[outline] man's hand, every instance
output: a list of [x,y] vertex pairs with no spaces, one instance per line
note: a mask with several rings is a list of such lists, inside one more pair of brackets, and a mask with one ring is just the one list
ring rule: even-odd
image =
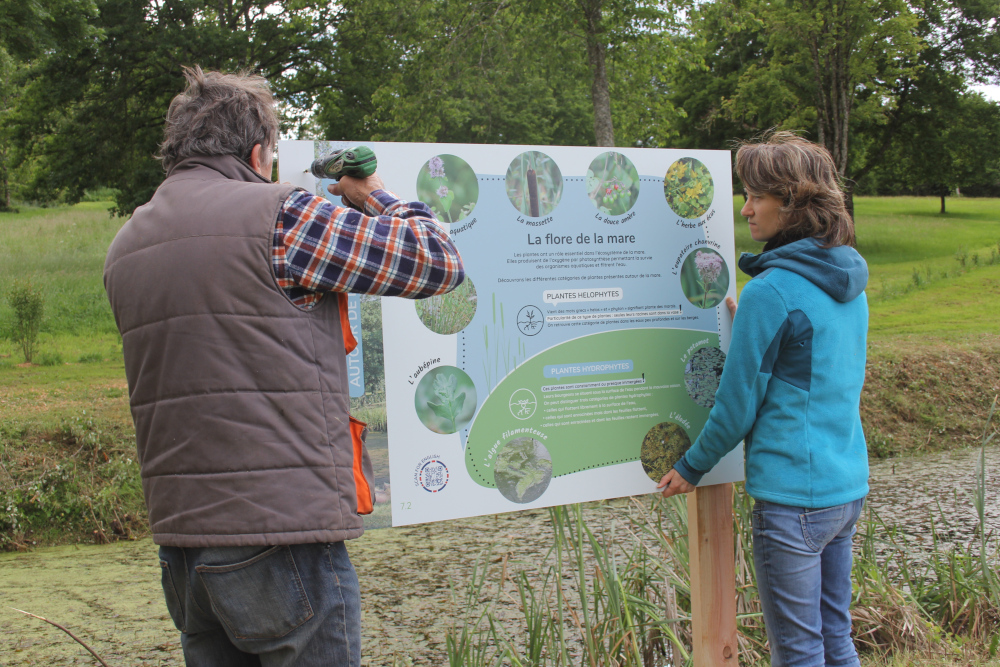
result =
[[663,489],[662,494],[664,498],[683,493],[689,493],[696,488],[688,482],[675,470],[671,469],[661,480],[657,487],[659,489]]
[[385,189],[385,185],[379,175],[376,173],[366,178],[361,179],[345,175],[337,182],[328,186],[328,191],[335,196],[340,196],[345,205],[361,210],[369,195],[376,190]]

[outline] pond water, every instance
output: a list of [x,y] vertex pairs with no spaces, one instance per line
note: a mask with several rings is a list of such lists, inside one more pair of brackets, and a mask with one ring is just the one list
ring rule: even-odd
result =
[[[979,447],[873,462],[871,466],[868,504],[886,523],[898,526],[917,553],[931,545],[934,532],[947,543],[963,546],[978,538],[978,517],[973,498],[976,492],[978,468],[982,451]],[[1000,445],[985,449],[986,470],[984,514],[987,534],[1000,535]]]
[[[58,629],[14,612],[11,607],[42,615],[68,627],[100,653],[110,666],[183,666],[179,640],[163,604],[155,545],[149,539],[101,546],[84,545],[50,548],[19,554],[0,554],[0,665],[95,665],[88,653]],[[537,510],[368,532],[349,546],[363,586],[363,665],[393,667],[396,658],[408,658],[414,665],[443,664],[445,631],[461,610],[461,599],[452,598],[451,583],[456,582],[459,595],[478,558],[488,550],[494,567],[536,563],[552,544],[547,511]],[[925,456],[875,462],[872,466],[870,505],[889,523],[898,523],[916,547],[929,545],[931,517],[943,537],[964,544],[973,538],[977,522],[971,497],[979,450],[962,450]],[[987,522],[990,529],[1000,534],[1000,446],[987,451]],[[381,488],[386,482],[376,469],[377,484]],[[597,509],[591,505],[586,512],[596,516]],[[372,443],[380,451],[383,443]]]

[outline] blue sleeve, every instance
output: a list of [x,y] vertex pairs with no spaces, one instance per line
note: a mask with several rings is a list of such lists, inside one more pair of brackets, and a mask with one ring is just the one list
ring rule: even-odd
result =
[[[763,401],[771,375],[762,371],[762,363],[769,348],[780,333],[788,315],[786,305],[777,291],[764,280],[754,279],[743,288],[733,326],[732,338],[713,406],[705,426],[695,442],[678,463],[678,472],[691,483],[696,484],[704,473],[710,470],[750,432]],[[691,480],[685,472],[696,479]]]

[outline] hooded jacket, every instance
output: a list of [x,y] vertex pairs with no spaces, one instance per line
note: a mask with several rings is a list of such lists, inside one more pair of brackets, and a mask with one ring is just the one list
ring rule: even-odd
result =
[[820,508],[843,504],[865,496],[868,491],[867,451],[858,408],[865,372],[868,307],[864,291],[869,276],[865,260],[849,246],[823,248],[817,239],[805,238],[757,255],[743,253],[738,266],[753,279],[743,289],[733,326],[732,341],[708,421],[694,444],[675,466],[680,475],[693,485],[742,439],[745,444],[746,490],[753,498],[791,506]]

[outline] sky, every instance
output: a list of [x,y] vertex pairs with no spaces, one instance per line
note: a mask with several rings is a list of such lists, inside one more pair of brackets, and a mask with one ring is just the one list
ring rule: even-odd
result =
[[975,85],[970,87],[971,89],[982,93],[989,100],[1000,101],[1000,85]]

